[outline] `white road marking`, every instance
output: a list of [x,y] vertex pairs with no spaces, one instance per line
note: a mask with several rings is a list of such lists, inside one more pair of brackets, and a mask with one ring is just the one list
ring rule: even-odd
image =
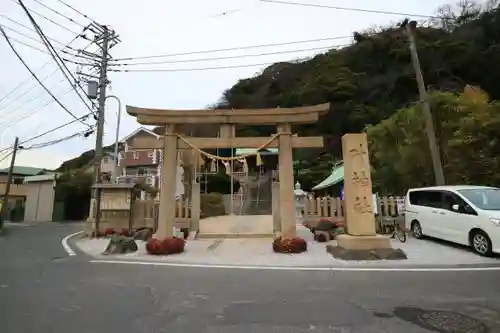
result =
[[66,236],[62,239],[61,243],[63,247],[70,257],[71,256],[75,256],[76,254],[71,248],[68,243],[68,240],[73,237],[83,233],[83,231],[80,231]]
[[175,263],[142,261],[108,260],[92,260],[91,263],[112,264],[141,265],[160,266],[177,267],[200,268],[216,268],[235,269],[258,270],[305,271],[320,271],[343,272],[361,272],[365,271],[374,272],[462,272],[485,271],[500,271],[500,266],[496,267],[441,267],[425,268],[403,267],[319,267],[301,267],[279,266],[254,266],[232,265],[221,265],[199,264]]

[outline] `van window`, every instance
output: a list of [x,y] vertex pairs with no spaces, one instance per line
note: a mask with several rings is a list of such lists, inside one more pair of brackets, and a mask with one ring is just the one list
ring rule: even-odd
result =
[[448,210],[452,211],[452,206],[456,204],[460,205],[461,203],[463,207],[463,200],[461,200],[458,196],[451,192],[444,192],[443,195],[443,204],[442,208]]
[[455,212],[452,208],[453,205],[458,205],[459,207],[458,213],[465,214],[473,215],[477,215],[476,211],[460,197],[456,194],[448,191],[444,191],[443,194],[443,206],[442,208],[450,211]]
[[480,209],[487,210],[500,210],[500,189],[496,188],[480,188],[478,189],[471,189],[459,190],[458,192]]
[[409,193],[410,204],[414,205],[430,207],[435,208],[442,208],[442,193],[439,191],[432,191],[424,190],[422,191],[413,191]]

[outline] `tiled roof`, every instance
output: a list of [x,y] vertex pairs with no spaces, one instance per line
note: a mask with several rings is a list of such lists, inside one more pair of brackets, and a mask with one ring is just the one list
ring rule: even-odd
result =
[[[21,166],[14,166],[13,170],[13,174],[15,175],[32,176],[39,175],[44,173],[48,173],[46,169],[40,168]],[[8,174],[9,170],[9,168],[3,168],[5,169],[0,169],[0,174]]]
[[318,190],[333,186],[343,181],[344,179],[344,167],[343,163],[334,167],[333,168],[331,174],[324,180],[319,184],[315,186],[312,190]]

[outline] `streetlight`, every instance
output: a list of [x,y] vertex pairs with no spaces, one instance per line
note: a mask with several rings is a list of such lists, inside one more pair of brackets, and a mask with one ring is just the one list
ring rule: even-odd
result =
[[[105,97],[105,100],[109,98],[114,98],[118,103],[117,123],[116,130],[115,140],[114,153],[114,177],[116,182],[117,177],[118,165],[119,158],[118,154],[119,142],[119,135],[121,116],[121,101],[117,96],[113,95],[109,95]],[[98,95],[98,82],[93,80],[88,82],[87,90],[87,94],[90,99],[96,99]]]
[[118,177],[117,172],[118,174],[118,167],[119,157],[118,153],[119,147],[119,135],[121,116],[121,102],[119,98],[114,95],[110,95],[106,96],[106,99],[110,98],[114,98],[118,103],[117,121],[115,138],[114,153],[114,159],[115,157],[114,166],[114,174],[115,182]]

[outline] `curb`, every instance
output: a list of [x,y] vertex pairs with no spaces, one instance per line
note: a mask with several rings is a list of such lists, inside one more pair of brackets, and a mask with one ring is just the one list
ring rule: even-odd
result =
[[264,270],[287,271],[318,271],[341,272],[462,272],[485,271],[500,271],[500,265],[478,265],[463,267],[466,265],[456,266],[409,266],[383,266],[375,267],[359,266],[357,267],[353,265],[349,266],[321,266],[317,267],[297,266],[268,266],[246,265],[197,264],[193,263],[179,263],[154,261],[120,260],[93,259],[89,263],[108,264],[120,264],[129,265],[152,266],[174,267],[187,268],[213,268],[249,270]]
[[70,246],[69,247],[68,241],[72,238],[84,233],[84,231],[80,231],[68,235],[64,237],[61,241],[61,243],[64,249],[68,254],[70,256],[76,256],[76,254]]

